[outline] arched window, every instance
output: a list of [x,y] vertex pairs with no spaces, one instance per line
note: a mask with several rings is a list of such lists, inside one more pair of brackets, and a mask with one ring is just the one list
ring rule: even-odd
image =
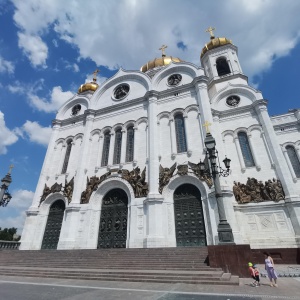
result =
[[108,162],[109,154],[110,143],[110,139],[111,137],[109,132],[107,132],[104,134],[103,149],[102,158],[101,162],[101,166],[107,166]]
[[122,133],[121,129],[118,129],[115,133],[115,140],[114,151],[113,164],[118,164],[120,163],[121,155],[122,137]]
[[238,135],[238,137],[241,149],[245,164],[246,167],[251,167],[255,166],[255,165],[249,142],[247,135],[245,132],[239,132]]
[[69,140],[67,143],[66,153],[65,156],[63,165],[62,170],[62,174],[65,174],[67,170],[69,160],[72,147],[72,140]]
[[177,148],[177,152],[179,153],[186,152],[187,150],[186,139],[184,121],[183,116],[182,114],[178,114],[174,117],[175,123],[176,136]]
[[221,76],[231,73],[230,70],[227,60],[224,58],[218,58],[216,61],[216,65],[217,71],[219,76]]
[[287,153],[289,158],[294,171],[297,178],[300,178],[300,162],[295,149],[293,146],[287,145],[289,146],[286,146]]
[[127,133],[126,150],[126,162],[130,162],[133,161],[134,151],[134,130],[133,126],[131,126],[127,128]]

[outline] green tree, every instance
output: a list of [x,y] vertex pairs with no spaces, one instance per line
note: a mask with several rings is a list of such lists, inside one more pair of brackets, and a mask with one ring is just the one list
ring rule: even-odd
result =
[[16,234],[17,230],[18,229],[13,227],[11,228],[6,228],[2,229],[0,226],[0,240],[11,241],[13,241],[13,235]]

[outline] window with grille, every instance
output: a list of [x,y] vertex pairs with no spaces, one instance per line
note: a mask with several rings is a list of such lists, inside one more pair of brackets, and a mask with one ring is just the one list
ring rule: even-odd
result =
[[127,133],[126,150],[126,162],[130,162],[133,161],[134,151],[134,130],[133,126],[129,127],[128,126]]
[[115,133],[115,140],[114,151],[113,164],[119,164],[121,159],[121,155],[122,137],[122,133],[121,129],[118,129]]
[[66,153],[65,156],[63,165],[62,170],[62,174],[65,174],[67,170],[68,165],[71,151],[72,147],[72,142],[70,139],[67,143]]
[[227,60],[224,58],[220,58],[216,60],[216,65],[217,71],[219,76],[221,76],[231,73],[230,70]]
[[109,132],[108,132],[104,134],[103,149],[101,164],[101,166],[107,166],[108,162],[109,155],[110,139],[111,137]]
[[238,132],[238,137],[240,145],[241,150],[245,164],[246,167],[251,167],[255,166],[255,165],[249,142],[247,135],[245,132],[240,132],[239,134]]
[[286,146],[287,153],[289,158],[294,171],[297,178],[300,178],[300,162],[295,149],[294,147],[289,145],[290,146]]
[[186,138],[185,132],[184,119],[182,114],[179,114],[174,117],[175,122],[176,137],[177,147],[177,152],[180,153],[185,152],[187,151]]

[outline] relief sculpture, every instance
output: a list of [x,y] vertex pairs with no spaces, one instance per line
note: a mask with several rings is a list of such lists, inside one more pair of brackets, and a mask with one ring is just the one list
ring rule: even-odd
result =
[[108,172],[99,177],[93,176],[89,179],[87,176],[87,181],[86,190],[81,193],[81,199],[80,203],[82,204],[86,204],[89,203],[90,198],[93,191],[96,191],[98,187],[104,180],[108,178],[111,174],[112,173]]
[[61,192],[62,190],[62,184],[58,184],[57,182],[55,183],[50,187],[52,188],[50,188],[45,184],[44,188],[43,193],[40,200],[40,204],[52,193]]
[[160,164],[159,173],[159,193],[162,194],[162,191],[164,187],[168,184],[174,173],[175,172],[177,163],[174,163],[172,167],[170,168],[163,168]]
[[140,175],[140,169],[141,168],[137,167],[130,171],[129,171],[125,169],[120,170],[118,174],[121,174],[121,178],[129,182],[129,183],[132,187],[136,198],[145,197],[147,196],[148,192],[148,183],[145,181],[146,177],[146,166]]
[[254,178],[248,178],[246,185],[239,182],[234,181],[233,191],[236,201],[241,204],[252,202],[274,201],[277,202],[285,199],[285,194],[280,180],[273,178],[273,180],[269,180],[264,183]]
[[68,204],[69,203],[71,202],[74,188],[74,176],[67,184],[67,180],[65,180],[65,184],[63,194],[68,200]]

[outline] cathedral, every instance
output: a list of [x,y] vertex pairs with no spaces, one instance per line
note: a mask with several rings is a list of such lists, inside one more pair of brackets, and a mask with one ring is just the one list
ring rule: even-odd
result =
[[80,86],[77,93],[60,108],[52,125],[52,133],[32,204],[28,209],[20,246],[20,250],[61,249],[192,247],[226,244],[247,245],[254,249],[271,248],[295,248],[300,246],[300,109],[293,109],[283,114],[270,117],[267,110],[268,103],[260,91],[248,85],[248,79],[239,62],[237,47],[227,38],[215,36],[209,27],[210,41],[202,48],[199,66],[167,54],[165,44],[160,49],[163,55],[150,61],[135,71],[120,70],[102,84],[98,84],[95,70],[93,81]]

